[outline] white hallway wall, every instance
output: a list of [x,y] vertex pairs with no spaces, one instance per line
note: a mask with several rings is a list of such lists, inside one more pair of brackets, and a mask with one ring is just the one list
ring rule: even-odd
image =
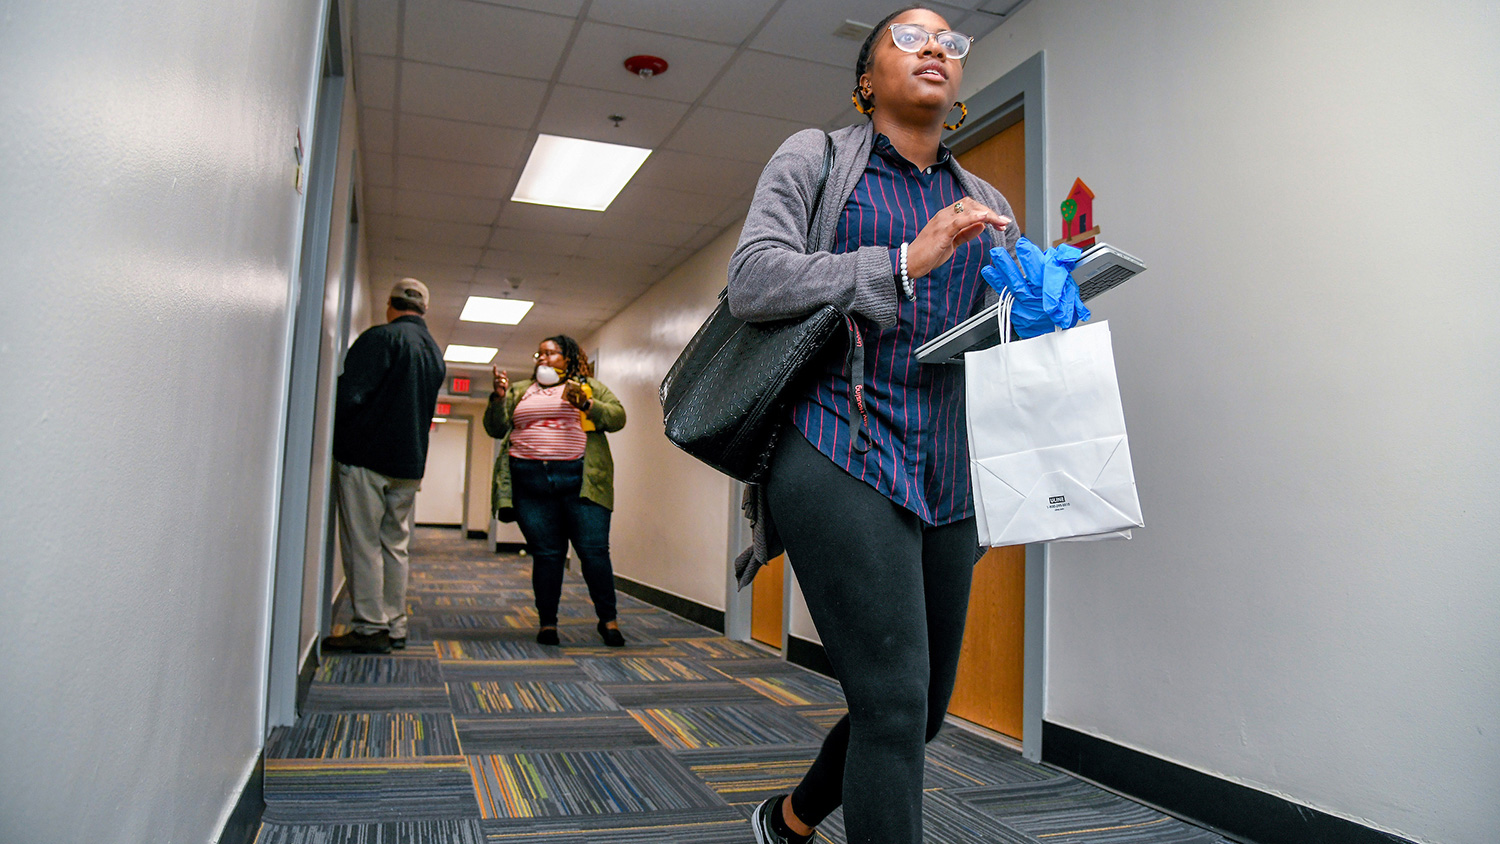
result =
[[1031,3],[973,53],[963,88],[971,93],[1043,48],[1047,51],[1049,222],[1056,237],[1059,203],[1077,175],[1091,186],[1105,239],[1145,258],[1151,271],[1098,301],[1096,317],[1110,320],[1146,525],[1133,542],[1053,546],[1051,570],[1047,719],[1420,840],[1461,844],[1493,843],[1500,825],[1500,522],[1497,516],[1500,398],[1499,260],[1489,234],[1500,229],[1500,11],[1493,3],[1100,1]]
[[0,340],[0,457],[9,478],[0,505],[0,591],[9,609],[6,656],[0,664],[0,840],[36,842],[199,842],[213,839],[258,753],[262,738],[268,605],[288,337],[288,301],[303,198],[294,191],[292,150],[299,125],[307,139],[321,14],[316,3],[209,4],[171,0],[145,6],[86,0],[6,5],[0,28],[0,255],[4,255],[3,291],[14,315]]

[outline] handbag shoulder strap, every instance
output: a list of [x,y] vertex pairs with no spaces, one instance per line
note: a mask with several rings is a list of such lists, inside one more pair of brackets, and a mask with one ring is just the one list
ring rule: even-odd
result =
[[830,134],[825,131],[824,136],[825,140],[824,153],[819,179],[811,211],[808,220],[807,243],[810,249],[816,236],[816,223],[821,207],[823,197],[834,159],[834,145]]

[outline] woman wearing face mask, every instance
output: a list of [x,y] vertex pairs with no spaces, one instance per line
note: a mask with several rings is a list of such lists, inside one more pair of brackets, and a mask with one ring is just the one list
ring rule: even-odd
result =
[[613,464],[605,433],[622,429],[627,417],[621,403],[604,384],[592,377],[588,359],[574,339],[562,334],[540,342],[532,378],[511,384],[507,373],[493,366],[494,386],[483,420],[488,435],[501,440],[495,467],[492,506],[498,519],[518,522],[533,560],[533,587],[541,624],[536,640],[543,645],[558,645],[557,616],[568,544],[573,545],[599,621],[598,630],[605,644],[617,648],[626,643],[618,627],[608,536],[613,500]]
[[834,158],[817,203],[827,140],[820,130],[801,131],[784,142],[763,171],[729,269],[728,303],[735,316],[752,322],[801,317],[831,303],[849,315],[849,341],[858,343],[863,359],[836,341],[810,364],[806,385],[793,398],[765,480],[754,492],[755,541],[748,572],[784,547],[848,703],[848,714],[830,731],[815,762],[792,793],[763,802],[751,818],[758,844],[797,844],[810,840],[815,826],[840,805],[850,844],[919,844],[922,840],[923,747],[941,728],[957,670],[977,541],[968,467],[961,367],[918,365],[913,350],[968,317],[996,297],[979,273],[994,246],[1012,251],[1019,236],[1008,202],[992,187],[965,171],[941,142],[945,121],[962,119],[956,100],[970,41],[933,10],[909,6],[881,20],[866,40],[856,65],[853,101],[869,121],[831,133]]

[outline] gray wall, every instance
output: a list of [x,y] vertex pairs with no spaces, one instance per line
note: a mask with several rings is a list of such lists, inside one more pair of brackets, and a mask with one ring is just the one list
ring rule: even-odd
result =
[[1500,481],[1499,260],[1492,244],[1500,225],[1500,17],[1493,3],[1078,1],[1033,3],[973,51],[964,86],[971,93],[1043,48],[1047,65],[1049,226],[1060,231],[1058,205],[1078,175],[1091,186],[1104,238],[1147,260],[1150,271],[1097,301],[1096,318],[1110,321],[1146,525],[1132,541],[1052,547],[1047,717],[1056,722],[1423,841],[1490,844],[1500,829]]
[[202,842],[213,838],[254,762],[262,740],[269,587],[288,335],[288,296],[303,198],[295,191],[292,151],[299,125],[308,140],[320,4],[283,0],[246,4],[169,0],[148,4],[57,0],[0,6],[0,276],[9,317],[0,344],[0,459],[7,481],[0,496],[0,585],[9,613],[0,679],[0,840],[34,842]]

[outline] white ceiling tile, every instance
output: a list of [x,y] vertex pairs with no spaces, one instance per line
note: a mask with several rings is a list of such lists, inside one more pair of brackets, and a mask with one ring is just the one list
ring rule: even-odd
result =
[[706,3],[701,0],[594,0],[589,10],[589,19],[728,44],[738,45],[746,39],[774,4],[776,0],[741,0]]
[[492,5],[501,5],[549,13],[570,18],[576,17],[583,4],[583,0],[475,0],[475,2],[484,3]]
[[647,219],[625,213],[606,215],[605,219],[596,230],[596,234],[603,237],[676,247],[682,246],[702,229],[702,223],[688,223]]
[[533,79],[550,80],[554,75],[573,26],[571,19],[511,8],[475,3],[464,0],[406,0],[402,49],[403,58]]
[[739,195],[753,189],[762,168],[761,164],[695,154],[674,150],[662,149],[653,153],[633,178],[628,188],[643,187],[662,188],[730,197]]
[[396,73],[397,62],[390,58],[361,54],[356,59],[355,87],[359,104],[366,107],[386,109],[393,109],[395,105]]
[[364,157],[362,167],[364,175],[364,183],[373,186],[392,186],[394,182],[393,159],[389,154],[379,153],[367,153]]
[[391,153],[394,149],[393,112],[384,109],[364,108],[359,111],[358,131],[361,149],[368,153]]
[[473,278],[473,268],[463,266],[420,260],[396,259],[391,261],[389,270],[393,281],[406,277],[416,278],[430,285],[453,284],[466,284]]
[[652,266],[663,264],[675,251],[674,247],[649,244],[632,241],[613,240],[599,237],[590,237],[584,243],[581,252],[581,257]]
[[[550,134],[653,149],[659,146],[686,112],[687,104],[595,89],[559,85],[554,88],[539,124],[540,131]],[[607,118],[611,115],[619,115],[625,118],[618,127]]]
[[481,260],[482,269],[497,271],[501,277],[510,277],[521,278],[524,284],[526,278],[542,276],[556,276],[562,272],[570,259],[566,257],[542,253],[534,253],[487,249]]
[[592,234],[602,222],[604,215],[598,212],[510,201],[504,204],[499,217],[499,224],[504,227],[533,231],[585,235]]
[[718,109],[699,107],[692,111],[679,129],[665,144],[665,148],[747,161],[762,167],[786,137],[808,126],[802,122],[746,114]]
[[399,129],[399,152],[403,155],[472,163],[496,167],[517,168],[524,162],[522,156],[527,135],[525,131],[412,114],[403,116]]
[[366,215],[381,214],[390,214],[394,212],[395,194],[393,188],[366,186],[363,190],[363,210]]
[[417,190],[497,199],[506,195],[511,189],[516,171],[479,165],[400,155],[396,160],[396,187],[406,190]]
[[854,69],[863,40],[853,40],[834,36],[833,32],[847,20],[874,26],[897,6],[887,0],[787,0],[748,46],[754,49],[833,65],[845,69],[849,90],[854,87]]
[[401,108],[404,112],[500,126],[527,129],[534,123],[547,87],[544,82],[407,61],[402,63]]
[[441,244],[475,247],[483,247],[489,239],[491,230],[488,226],[453,222],[430,220],[411,217],[397,217],[394,229],[395,236],[404,240],[423,241]]
[[853,85],[852,71],[804,60],[745,50],[703,99],[705,105],[798,121],[808,126],[818,126],[840,113],[848,101]]
[[720,229],[733,225],[738,226],[747,215],[751,200],[751,196],[742,196],[734,201],[723,213],[710,222],[710,227]]
[[611,206],[610,212],[622,212],[645,219],[664,220],[705,225],[721,213],[733,200],[732,196],[692,193],[657,187],[631,184],[626,187]]
[[479,262],[483,249],[403,240],[394,241],[394,256],[399,261],[425,262],[433,264],[459,266],[471,268]]
[[587,236],[545,231],[531,231],[507,228],[494,228],[488,244],[490,248],[501,250],[548,254],[567,257],[577,255]]
[[[734,48],[724,45],[712,44],[639,29],[588,23],[583,25],[562,69],[559,81],[576,86],[605,89],[627,94],[688,102],[696,101],[733,54]],[[623,63],[627,58],[639,54],[659,56],[668,62],[668,71],[658,76],[643,78],[626,70]]]
[[421,218],[488,225],[494,222],[500,211],[501,200],[497,199],[449,195],[423,191],[397,190],[394,195],[394,210],[401,215]]
[[397,48],[397,33],[398,7],[397,0],[358,0],[353,10],[354,26],[353,49],[358,52],[395,57]]

